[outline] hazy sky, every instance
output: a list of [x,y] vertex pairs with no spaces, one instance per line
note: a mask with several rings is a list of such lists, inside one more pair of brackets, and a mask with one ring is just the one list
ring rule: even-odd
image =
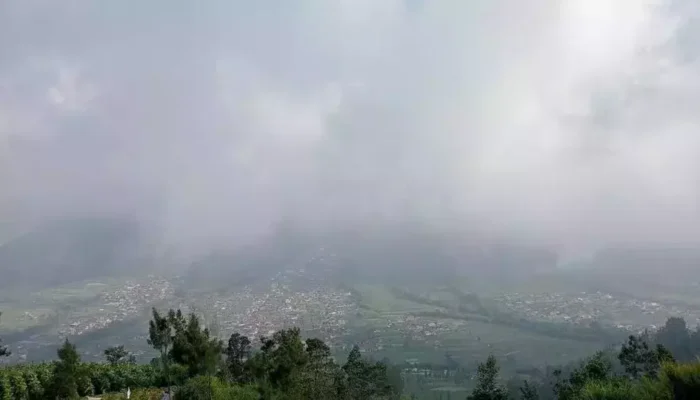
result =
[[170,239],[203,243],[226,241],[264,231],[281,217],[312,223],[416,217],[438,225],[458,221],[486,230],[572,247],[632,241],[696,242],[700,237],[700,11],[691,0],[342,0],[170,1],[0,0],[0,218],[13,222],[78,212],[134,213],[155,222]]

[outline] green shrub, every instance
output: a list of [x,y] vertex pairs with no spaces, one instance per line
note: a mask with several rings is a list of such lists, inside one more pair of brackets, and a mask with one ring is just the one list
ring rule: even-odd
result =
[[601,381],[588,382],[575,398],[577,400],[683,400],[700,399],[700,363],[685,364],[671,363],[666,363],[662,367],[659,379],[647,378],[636,380],[612,379]]
[[259,396],[258,392],[255,387],[251,385],[245,386],[228,386],[222,393],[222,397],[218,400],[258,400]]
[[200,400],[257,400],[259,397],[257,391],[251,386],[236,386],[228,384],[215,377],[198,376],[189,380],[175,392],[175,399]]
[[[130,400],[160,400],[163,392],[163,390],[159,388],[149,388],[145,389],[132,389],[131,396]],[[126,399],[125,391],[118,393],[112,393],[102,396],[102,400],[122,400]]]
[[575,397],[576,400],[642,400],[635,396],[636,390],[635,385],[630,381],[625,380],[623,381],[596,381],[587,383],[579,393]]
[[685,364],[671,363],[667,363],[662,366],[662,370],[660,380],[666,387],[669,393],[674,400],[683,400],[700,399],[700,363],[689,363]]
[[181,387],[177,391],[176,396],[184,399],[193,400],[198,400],[221,399],[217,395],[225,390],[225,385],[216,377],[198,376],[189,380]]
[[12,386],[13,400],[28,400],[29,392],[27,387],[26,382],[22,373],[19,369],[14,369],[10,374],[10,382]]
[[5,369],[7,370],[0,371],[0,400],[13,400],[12,387],[9,369]]

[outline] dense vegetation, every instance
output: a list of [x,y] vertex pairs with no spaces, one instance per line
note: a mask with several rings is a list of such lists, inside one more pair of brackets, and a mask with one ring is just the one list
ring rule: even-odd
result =
[[278,331],[270,337],[261,337],[255,352],[250,339],[237,333],[232,334],[227,343],[213,337],[195,314],[185,316],[178,310],[171,310],[163,316],[155,308],[149,326],[149,343],[160,355],[147,365],[138,365],[129,352],[120,345],[105,350],[106,363],[82,363],[74,344],[66,340],[58,352],[58,360],[39,364],[21,364],[0,369],[0,400],[76,399],[85,396],[145,388],[177,388],[175,392],[180,399],[385,399],[398,398],[402,392],[400,371],[384,363],[363,358],[358,347],[353,348],[344,364],[340,365],[332,358],[330,348],[321,340],[312,338],[304,340],[297,328]]
[[[598,352],[579,364],[527,374],[527,380],[503,382],[497,358],[490,356],[476,369],[474,376],[463,375],[464,380],[472,380],[471,393],[462,396],[446,390],[417,395],[404,390],[409,374],[404,368],[364,358],[356,345],[342,364],[336,362],[329,347],[320,339],[303,339],[298,328],[278,331],[270,337],[261,337],[257,345],[245,336],[233,332],[226,343],[211,335],[195,314],[184,315],[180,310],[170,310],[163,315],[154,309],[149,326],[148,343],[160,354],[148,364],[137,364],[133,355],[121,345],[105,349],[105,363],[82,362],[74,344],[66,340],[58,352],[56,361],[3,367],[0,371],[0,400],[76,399],[90,395],[101,395],[105,399],[124,398],[127,389],[132,390],[132,399],[158,399],[163,390],[171,390],[177,399],[251,399],[300,400],[304,399],[353,400],[405,398],[491,400],[521,399],[526,400],[676,400],[700,398],[700,363],[696,358],[700,351],[700,330],[690,331],[682,318],[671,318],[661,330],[655,334],[631,335],[619,349]],[[6,347],[0,345],[0,355],[8,355]]]

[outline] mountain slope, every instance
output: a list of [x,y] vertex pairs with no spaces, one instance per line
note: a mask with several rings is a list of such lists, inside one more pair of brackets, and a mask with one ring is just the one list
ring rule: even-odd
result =
[[132,221],[120,219],[91,218],[57,220],[44,224],[25,234],[0,245],[0,288],[15,287],[26,287],[39,288],[102,276],[117,275],[136,271],[139,264],[139,232],[138,225]]

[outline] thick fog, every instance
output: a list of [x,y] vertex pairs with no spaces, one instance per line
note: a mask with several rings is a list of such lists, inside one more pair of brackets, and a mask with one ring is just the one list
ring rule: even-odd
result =
[[639,242],[696,244],[700,235],[700,9],[690,1],[678,0],[444,0],[150,1],[6,0],[0,2],[0,216],[6,229],[19,229],[46,218],[89,213],[136,216],[167,243],[213,246],[241,242],[270,230],[278,221],[292,221],[303,227],[321,227],[360,221],[418,220],[438,226],[460,226],[570,249]]

